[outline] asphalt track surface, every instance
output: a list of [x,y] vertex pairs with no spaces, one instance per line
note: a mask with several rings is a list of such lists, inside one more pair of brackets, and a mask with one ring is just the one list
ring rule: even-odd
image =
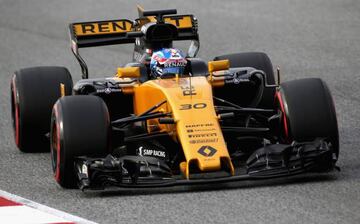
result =
[[[56,65],[68,67],[76,81],[80,78],[80,69],[69,48],[67,24],[73,21],[100,20],[118,18],[135,18],[137,14],[135,6],[137,2],[125,1],[60,1],[54,0],[34,1],[0,0],[0,169],[0,189],[10,192],[43,204],[101,223],[360,223],[360,158],[359,154],[360,134],[360,1],[342,0],[329,0],[277,1],[264,0],[248,1],[138,1],[147,9],[168,8],[177,8],[179,13],[191,13],[196,15],[199,20],[201,44],[200,57],[210,59],[217,55],[242,51],[266,51],[275,65],[281,65],[283,81],[309,77],[320,77],[327,82],[332,92],[337,109],[341,148],[339,163],[342,172],[326,175],[319,175],[266,182],[247,182],[197,187],[182,187],[148,190],[114,191],[103,193],[83,193],[77,190],[64,190],[57,185],[52,177],[49,153],[31,154],[20,153],[15,146],[11,128],[9,94],[9,85],[11,76],[16,69],[32,66],[45,65]],[[116,66],[124,64],[130,60],[133,46],[124,46],[87,49],[82,51],[83,55],[90,67],[91,77],[111,76],[115,71]]]

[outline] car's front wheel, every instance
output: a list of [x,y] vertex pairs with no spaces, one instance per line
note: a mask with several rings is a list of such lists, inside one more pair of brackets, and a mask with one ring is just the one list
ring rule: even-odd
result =
[[100,97],[94,96],[70,96],[60,98],[54,106],[52,114],[50,139],[51,143],[51,160],[55,179],[63,188],[71,188],[76,187],[77,179],[74,168],[75,158],[79,156],[100,157],[104,156],[109,153],[110,143],[110,122],[108,110],[106,105]]
[[298,142],[311,141],[317,138],[323,138],[330,143],[337,158],[339,153],[339,141],[338,128],[335,108],[331,94],[325,82],[318,78],[308,78],[285,82],[280,85],[280,89],[276,94],[276,99],[279,108],[282,112],[282,137],[285,142],[298,141]]

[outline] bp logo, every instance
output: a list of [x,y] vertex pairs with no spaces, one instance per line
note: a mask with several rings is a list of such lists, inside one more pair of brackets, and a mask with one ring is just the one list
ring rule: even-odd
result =
[[202,155],[206,157],[212,157],[217,151],[216,149],[210,146],[202,146],[197,152]]

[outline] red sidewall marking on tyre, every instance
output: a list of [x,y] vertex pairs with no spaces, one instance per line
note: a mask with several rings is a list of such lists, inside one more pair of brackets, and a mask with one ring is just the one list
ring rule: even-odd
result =
[[283,114],[284,130],[286,139],[290,138],[289,137],[289,133],[287,121],[285,110],[282,98],[280,93],[279,90],[276,94],[276,98],[278,99],[280,106],[280,108]]
[[57,105],[55,105],[54,108],[55,118],[56,132],[56,147],[57,159],[56,164],[55,179],[59,184],[60,182],[60,149],[61,145],[60,136],[60,125],[58,119],[58,112]]
[[11,102],[14,104],[15,110],[15,118],[14,116],[15,122],[15,142],[18,147],[19,147],[19,102],[17,100],[16,88],[16,84],[15,79],[16,75],[14,75],[12,80],[13,88],[13,98],[14,102]]

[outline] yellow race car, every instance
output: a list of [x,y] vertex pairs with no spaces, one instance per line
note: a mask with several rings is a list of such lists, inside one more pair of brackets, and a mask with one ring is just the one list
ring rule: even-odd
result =
[[[240,53],[218,56],[207,62],[195,57],[200,47],[197,20],[193,15],[177,15],[175,10],[145,11],[138,6],[139,18],[133,21],[124,19],[70,24],[70,32],[72,51],[81,65],[83,79],[74,85],[69,71],[62,67],[38,67],[22,69],[14,73],[11,85],[11,98],[13,125],[16,144],[21,151],[28,152],[50,150],[54,177],[61,186],[67,188],[78,187],[82,189],[103,189],[108,186],[127,187],[155,187],[272,178],[299,174],[306,172],[327,172],[333,170],[339,154],[339,141],[336,114],[330,91],[325,83],[317,78],[300,79],[280,84],[280,74],[278,70],[276,83],[271,61],[266,54],[257,52]],[[114,77],[89,79],[87,65],[79,53],[79,48],[134,43],[133,62],[118,68]],[[190,40],[190,46],[186,54],[172,46],[174,41]]]

